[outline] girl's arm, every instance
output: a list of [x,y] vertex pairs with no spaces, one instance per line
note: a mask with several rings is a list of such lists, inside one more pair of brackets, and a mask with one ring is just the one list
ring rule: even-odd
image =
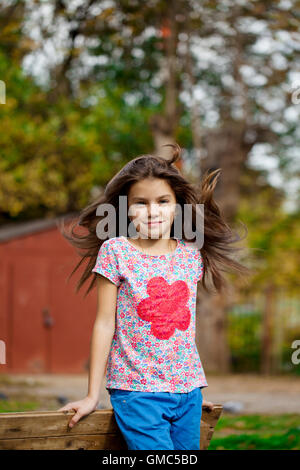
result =
[[91,344],[88,393],[87,396],[81,400],[74,402],[70,402],[57,411],[75,410],[76,413],[73,415],[69,423],[69,427],[73,427],[83,416],[87,415],[96,409],[99,401],[99,395],[105,371],[109,353],[115,329],[115,315],[117,300],[117,291],[118,287],[113,283],[99,273],[97,281],[97,293],[98,297],[97,308],[97,314],[92,333]]
[[99,395],[102,383],[105,377],[105,373],[108,357],[110,351],[112,340],[115,330],[115,315],[117,303],[117,295],[118,287],[113,283],[102,275],[98,274],[97,278],[97,314],[93,329],[91,340],[89,375],[88,396],[94,400],[99,401]]

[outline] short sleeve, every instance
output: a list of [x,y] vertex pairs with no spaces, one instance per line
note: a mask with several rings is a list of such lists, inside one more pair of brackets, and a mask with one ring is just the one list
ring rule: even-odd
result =
[[199,256],[197,259],[197,282],[200,281],[203,275],[203,259],[200,252],[198,250]]
[[102,275],[118,286],[121,284],[121,277],[119,271],[119,266],[117,257],[109,240],[105,240],[102,244],[99,250],[97,257],[96,263],[92,271]]

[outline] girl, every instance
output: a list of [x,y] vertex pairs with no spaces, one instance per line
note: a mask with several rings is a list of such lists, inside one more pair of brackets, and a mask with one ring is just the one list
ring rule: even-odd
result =
[[[205,280],[207,273],[211,273],[214,286],[219,292],[225,288],[225,280],[220,272],[226,268],[232,268],[244,274],[248,269],[226,255],[239,249],[230,246],[241,237],[232,237],[233,233],[223,219],[212,195],[217,179],[211,184],[212,178],[220,169],[205,175],[200,192],[187,181],[173,164],[179,157],[181,149],[178,145],[167,144],[173,147],[173,158],[169,161],[155,155],[142,155],[127,163],[106,186],[103,196],[82,211],[78,224],[89,230],[86,235],[76,235],[72,227],[70,236],[62,229],[63,235],[75,246],[86,251],[72,273],[78,268],[84,258],[88,258],[88,263],[77,287],[77,292],[90,275],[94,276],[86,295],[97,281],[97,314],[92,335],[88,393],[84,399],[66,404],[59,411],[72,409],[76,411],[69,424],[71,428],[80,418],[96,409],[99,401],[99,393],[104,376],[117,423],[129,449],[158,450],[173,449],[200,450],[200,426],[202,406],[212,409],[213,403],[203,400],[202,389],[208,386],[203,368],[195,342],[195,323],[197,284],[200,280],[203,288],[209,292]],[[183,223],[185,215],[175,225],[175,218],[186,203],[190,206],[191,229],[199,235],[199,229],[196,225],[197,204],[204,204],[204,242],[201,249],[185,236]],[[96,212],[101,203],[115,210],[115,225],[104,238],[104,228],[110,225],[108,220]],[[126,196],[126,215],[121,213],[119,196]],[[126,220],[124,235],[120,224]],[[175,227],[180,228],[179,234],[176,238]],[[133,236],[127,237],[127,227]]]

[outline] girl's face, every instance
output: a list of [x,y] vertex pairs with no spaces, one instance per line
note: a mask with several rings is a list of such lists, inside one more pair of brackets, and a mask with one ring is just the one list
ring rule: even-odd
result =
[[137,232],[145,238],[169,238],[172,224],[174,219],[176,206],[176,196],[169,184],[164,180],[156,178],[147,178],[131,185],[128,195],[128,215],[135,227]]

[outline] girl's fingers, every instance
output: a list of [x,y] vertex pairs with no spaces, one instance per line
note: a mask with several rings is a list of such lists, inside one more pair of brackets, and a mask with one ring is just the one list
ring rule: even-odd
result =
[[61,408],[56,411],[67,411],[71,409],[75,409],[73,408],[74,404],[72,403],[70,403]]
[[69,423],[69,426],[70,428],[74,426],[79,420],[82,416],[78,411],[72,418]]
[[214,406],[215,405],[211,402],[207,401],[204,400],[203,402],[203,406],[204,408],[208,408],[212,410]]

